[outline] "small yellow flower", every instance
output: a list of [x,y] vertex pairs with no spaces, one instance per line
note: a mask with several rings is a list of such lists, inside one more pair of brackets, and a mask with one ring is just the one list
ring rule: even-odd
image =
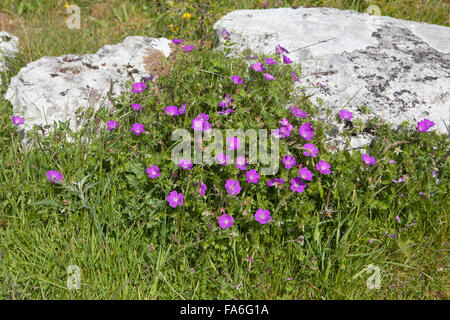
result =
[[191,14],[189,13],[184,13],[183,16],[183,18],[185,18],[189,19],[191,16]]
[[68,2],[67,4],[66,2],[65,7],[68,8],[69,6]]

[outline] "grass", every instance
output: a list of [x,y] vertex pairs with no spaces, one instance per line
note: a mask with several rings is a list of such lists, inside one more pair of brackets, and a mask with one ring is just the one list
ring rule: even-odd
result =
[[[296,171],[281,169],[279,175],[287,181],[281,189],[269,189],[266,184],[268,177],[263,177],[258,185],[249,185],[237,168],[197,165],[187,173],[171,163],[171,132],[177,128],[190,128],[190,120],[203,111],[223,128],[275,128],[284,116],[297,127],[301,122],[279,106],[294,102],[314,117],[320,112],[303,96],[285,95],[292,86],[290,71],[300,74],[300,70],[286,65],[272,67],[277,81],[265,81],[253,73],[245,89],[236,90],[228,78],[233,74],[244,74],[248,64],[243,58],[231,59],[209,49],[214,41],[211,25],[225,13],[240,8],[261,8],[262,1],[161,2],[133,1],[77,1],[82,10],[82,29],[70,30],[64,27],[64,1],[0,1],[2,11],[12,18],[11,30],[20,38],[21,50],[7,79],[27,63],[46,55],[79,54],[95,52],[105,44],[119,42],[128,34],[171,38],[181,36],[190,44],[201,40],[202,50],[177,55],[167,76],[163,76],[153,85],[157,90],[125,95],[114,101],[118,112],[113,118],[122,124],[112,132],[101,129],[112,116],[105,110],[85,111],[86,127],[72,137],[74,144],[66,140],[71,134],[63,124],[47,137],[41,138],[35,151],[23,151],[11,120],[12,106],[0,98],[0,221],[0,297],[4,299],[382,299],[448,299],[448,148],[448,136],[415,132],[415,124],[407,124],[396,131],[377,121],[359,126],[349,126],[344,135],[358,134],[364,130],[373,130],[378,137],[367,151],[378,160],[374,166],[362,165],[360,151],[331,153],[326,147],[326,124],[312,120],[315,131],[314,142],[319,148],[319,158],[332,163],[333,176],[321,176],[313,169],[317,159],[304,157],[298,143],[300,138],[295,130],[289,140],[281,144],[281,154],[291,153],[314,172],[314,179],[302,195],[289,191],[289,181]],[[441,1],[284,1],[284,5],[330,6],[364,12],[369,4],[378,4],[383,14],[449,26],[448,5]],[[227,116],[216,115],[217,105],[229,91],[236,103],[236,112]],[[80,266],[82,285],[80,290],[68,290],[67,283],[69,265]],[[238,177],[243,189],[239,197],[228,196],[222,184],[230,177]],[[374,274],[366,271],[371,263],[381,269],[380,289],[369,290],[365,282]],[[182,105],[188,99],[186,116],[169,118],[163,114],[165,105]],[[185,193],[184,205],[175,209],[168,206],[165,198],[172,189]],[[268,208],[275,222],[263,226],[254,221],[253,215],[257,208]],[[233,228],[222,231],[216,222],[222,208],[236,219]],[[65,174],[63,184],[51,184],[45,177],[47,170],[57,170]],[[159,164],[162,176],[152,181],[145,175],[145,168],[153,164]],[[209,185],[205,198],[197,197],[193,184],[201,180]],[[146,134],[135,136],[128,130],[135,121],[145,124]],[[144,108],[138,113],[130,109],[130,103],[141,103]],[[241,106],[250,106],[259,117],[249,119],[247,109]],[[401,175],[406,177],[406,183],[391,183]],[[87,137],[91,143],[83,144],[80,137]],[[433,170],[438,171],[439,185],[433,175]],[[277,1],[269,1],[271,7],[277,7]],[[191,18],[182,18],[185,12],[191,13]]]

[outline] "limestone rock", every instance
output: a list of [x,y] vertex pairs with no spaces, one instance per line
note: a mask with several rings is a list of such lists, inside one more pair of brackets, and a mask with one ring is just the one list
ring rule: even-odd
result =
[[108,99],[108,93],[112,98],[132,90],[131,81],[141,81],[153,73],[158,62],[156,58],[168,57],[172,51],[169,39],[161,38],[150,38],[139,36],[128,36],[123,42],[113,45],[106,45],[95,54],[88,54],[80,56],[70,54],[59,57],[44,57],[27,65],[12,79],[5,96],[12,104],[14,115],[25,117],[24,131],[32,129],[34,124],[41,126],[52,125],[54,121],[65,121],[70,120],[70,128],[75,131],[78,126],[75,113],[79,107],[85,108],[92,107],[96,110],[102,106],[111,107],[111,103]]
[[[367,120],[368,116],[360,112],[361,105],[369,107],[370,117],[377,116],[396,127],[406,120],[415,123],[427,117],[437,124],[433,128],[446,134],[449,125],[450,97],[450,27],[408,21],[382,16],[373,16],[368,14],[329,8],[282,8],[265,10],[240,10],[229,13],[215,23],[214,30],[220,41],[219,50],[224,40],[220,33],[226,28],[234,44],[232,53],[236,54],[248,48],[256,53],[273,54],[278,44],[290,51],[287,55],[293,62],[301,65],[302,75],[300,86],[313,88],[307,89],[307,94],[315,93],[313,97],[322,98],[325,105],[337,113],[343,108],[351,110],[357,119]],[[318,81],[325,86],[317,85]]]
[[[13,35],[9,33],[4,31],[0,31],[0,72],[5,72],[8,68],[7,58],[13,58],[18,52],[18,38]],[[2,83],[2,79],[0,77],[0,84]]]

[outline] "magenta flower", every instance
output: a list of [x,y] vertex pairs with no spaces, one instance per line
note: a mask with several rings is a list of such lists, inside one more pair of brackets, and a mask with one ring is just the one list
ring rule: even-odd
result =
[[322,173],[323,174],[331,174],[330,167],[331,167],[329,163],[325,161],[321,160],[316,164],[316,169]]
[[399,177],[399,179],[397,180],[392,179],[392,182],[395,183],[399,183],[404,182],[404,178],[403,177]]
[[400,223],[401,221],[399,216],[397,215],[395,218],[397,221],[398,222]]
[[281,55],[281,54],[285,53],[288,54],[289,52],[289,51],[280,45],[278,44],[276,47],[276,52]]
[[160,175],[159,167],[155,165],[150,166],[152,167],[146,169],[146,173],[148,174],[149,178],[154,179],[157,177],[161,176]]
[[186,170],[190,170],[192,167],[193,166],[191,160],[189,159],[180,159],[179,164],[178,164],[182,169]]
[[265,79],[269,81],[274,80],[274,77],[268,73],[264,73],[263,75]]
[[318,152],[318,150],[315,146],[314,144],[306,144],[302,147],[306,150],[303,154],[306,156],[316,157]]
[[116,129],[120,123],[118,122],[113,121],[115,120],[111,120],[107,122],[108,130],[109,131]]
[[296,160],[294,156],[290,155],[285,155],[282,160],[282,162],[284,165],[286,169],[290,169],[296,165]]
[[312,175],[311,171],[307,168],[306,167],[302,167],[298,172],[300,176],[303,180],[311,181],[312,179]]
[[260,208],[256,211],[256,212],[254,216],[256,221],[257,221],[261,224],[265,224],[271,221],[272,219],[271,214],[269,210],[264,210]]
[[169,115],[170,116],[175,116],[179,115],[178,110],[178,108],[177,107],[172,105],[173,106],[167,106],[165,109],[165,114]]
[[217,155],[216,159],[218,164],[223,165],[225,166],[230,157],[224,154],[225,153],[220,153],[222,154]]
[[235,164],[238,169],[244,171],[248,168],[246,168],[248,164],[248,163],[247,159],[243,156],[240,156],[236,158]]
[[187,102],[185,102],[185,104],[179,107],[178,110],[178,115],[180,115],[185,114],[187,105]]
[[275,178],[273,179],[268,181],[267,184],[267,185],[271,187],[273,186],[282,185],[284,183],[284,179],[280,178]]
[[294,80],[295,81],[301,82],[300,81],[296,74],[292,72],[291,73],[292,76]]
[[218,222],[221,228],[224,229],[230,228],[233,226],[234,222],[234,218],[224,213],[223,215],[218,218]]
[[226,40],[231,40],[229,32],[225,29],[224,28],[221,32],[221,34],[225,41]]
[[142,82],[138,82],[133,84],[133,88],[132,93],[142,93],[146,88],[146,84]]
[[418,122],[417,127],[417,131],[426,133],[428,130],[430,128],[436,124],[434,122],[429,120],[430,119],[425,119],[423,120]]
[[139,135],[146,130],[144,130],[144,125],[139,123],[134,123],[131,128],[131,129],[135,135]]
[[290,125],[288,126],[284,126],[278,129],[278,137],[282,138],[286,138],[290,136],[291,132],[293,127]]
[[293,107],[295,108],[290,108],[290,110],[295,117],[299,117],[302,118],[307,117],[307,112],[298,108],[299,107]]
[[365,164],[370,165],[374,165],[375,163],[375,158],[370,156],[366,154],[363,154],[362,156],[362,160]]
[[194,49],[194,45],[186,45],[188,46],[184,46],[183,49],[184,50],[188,52],[192,52]]
[[222,111],[218,111],[217,113],[223,115],[227,115],[233,112],[234,112],[234,110],[229,108],[230,109],[226,109]]
[[394,160],[389,160],[389,164],[393,164],[397,162]]
[[284,55],[283,56],[283,62],[286,64],[291,64],[292,62],[292,60],[288,57]]
[[306,186],[307,185],[303,183],[300,177],[296,177],[291,179],[291,187],[290,187],[293,192],[297,192],[300,193],[304,192],[304,190]]
[[139,111],[143,109],[142,108],[141,104],[132,104],[132,108],[135,110]]
[[167,197],[167,201],[168,201],[170,206],[174,208],[178,207],[176,206],[180,206],[183,204],[184,196],[182,193],[177,193],[177,191],[172,191]]
[[304,138],[305,140],[310,141],[311,139],[314,135],[314,129],[311,124],[311,123],[308,122],[300,126],[299,131],[300,136]]
[[229,93],[227,93],[225,99],[219,103],[219,107],[224,108],[222,109],[227,108],[228,108],[233,101],[234,101],[231,97]]
[[13,124],[18,126],[24,123],[24,119],[20,117],[16,116],[12,117],[11,119],[13,123]]
[[228,150],[236,150],[240,148],[240,139],[236,137],[229,137],[225,140],[227,140],[227,146]]
[[259,179],[260,179],[260,175],[259,174],[255,169],[252,169],[246,172],[246,178],[248,183],[254,183],[254,184],[258,183]]
[[254,71],[259,72],[261,72],[265,70],[262,64],[263,63],[257,62],[259,63],[253,64],[252,63],[251,67]]
[[326,86],[320,82],[317,82],[317,85],[323,88]]
[[271,58],[266,58],[265,61],[267,65],[278,64],[278,62]]
[[240,193],[241,189],[241,187],[238,180],[228,179],[226,182],[225,187],[229,195],[236,195]]
[[49,181],[53,183],[57,183],[61,181],[64,177],[62,173],[61,173],[57,171],[51,170],[47,172],[46,176],[48,180]]
[[351,121],[353,117],[353,116],[352,112],[351,112],[347,110],[344,109],[340,111],[339,116],[341,119]]
[[240,85],[243,83],[242,78],[237,75],[233,75],[232,78],[231,78],[234,83]]
[[211,128],[212,124],[208,122],[209,118],[209,115],[202,113],[200,113],[196,118],[192,120],[192,126],[191,126],[194,130],[195,131],[207,131]]
[[201,180],[197,185],[198,186],[198,190],[197,192],[201,195],[199,196],[204,196],[207,189],[206,183],[205,185]]
[[171,41],[175,44],[178,45],[183,42],[185,41],[181,38],[179,39],[175,38]]

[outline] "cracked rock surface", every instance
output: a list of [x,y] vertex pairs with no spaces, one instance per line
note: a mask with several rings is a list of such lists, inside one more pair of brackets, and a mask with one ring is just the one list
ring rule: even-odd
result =
[[[11,34],[5,31],[0,31],[0,72],[4,72],[8,69],[7,58],[13,58],[16,54],[18,51],[18,38]],[[2,83],[2,79],[0,77],[0,84]]]
[[[279,44],[291,52],[287,56],[302,67],[302,76],[300,85],[308,87],[307,94],[314,94],[312,101],[317,101],[314,97],[323,99],[324,105],[330,108],[337,114],[343,107],[353,112],[354,116],[365,121],[370,117],[376,116],[396,127],[404,121],[416,122],[428,118],[436,123],[434,128],[446,134],[450,116],[450,27],[415,22],[330,8],[283,8],[264,10],[240,10],[229,13],[220,19],[213,27],[221,43],[225,40],[219,34],[224,28],[229,32],[232,42],[237,42],[233,47],[234,54],[248,48],[257,53],[271,54],[275,52],[275,46]],[[359,107],[369,106],[370,115],[362,114]],[[320,81],[325,87],[316,85]],[[313,45],[302,49],[298,49],[313,44]]]
[[12,79],[5,96],[12,104],[14,115],[24,117],[25,121],[23,129],[26,131],[32,129],[34,124],[41,126],[52,125],[54,121],[65,121],[70,120],[70,128],[75,131],[77,127],[75,111],[80,107],[85,108],[92,107],[96,110],[103,106],[113,107],[107,96],[116,97],[125,92],[129,92],[133,89],[129,83],[132,79],[136,82],[148,77],[154,68],[148,64],[158,63],[149,58],[156,56],[167,57],[171,54],[170,40],[163,38],[158,39],[139,36],[128,36],[121,43],[102,47],[96,54],[88,54],[80,56],[70,54],[58,57],[44,57],[27,65]]

